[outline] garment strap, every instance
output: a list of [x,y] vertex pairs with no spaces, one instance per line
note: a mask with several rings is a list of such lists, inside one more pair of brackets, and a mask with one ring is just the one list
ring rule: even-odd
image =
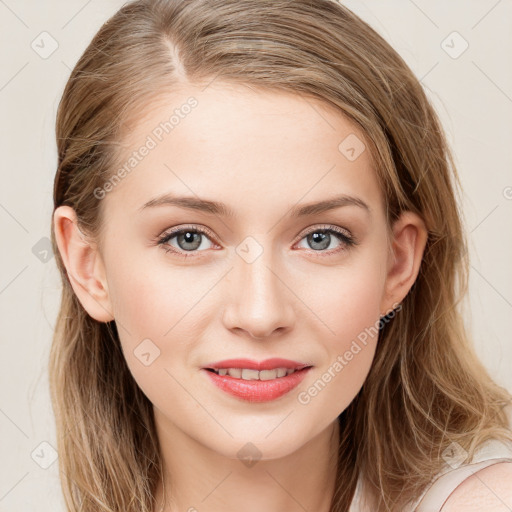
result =
[[477,472],[492,465],[503,462],[512,462],[512,452],[509,447],[497,441],[487,442],[483,449],[479,451],[478,455],[474,457],[473,462],[447,471],[443,472],[424,493],[414,508],[415,512],[439,512],[450,496],[460,484]]
[[[462,482],[477,472],[492,465],[502,462],[512,462],[512,443],[494,439],[490,439],[483,444],[475,453],[471,462],[455,468],[451,468],[447,465],[433,482],[423,493],[417,501],[412,505],[410,510],[416,512],[439,512],[450,496]],[[512,429],[512,403],[503,408],[508,419],[509,425]]]
[[[487,441],[475,452],[471,463],[467,463],[457,467],[453,467],[447,464],[434,479],[431,483],[415,501],[405,506],[402,512],[440,512],[449,497],[462,482],[484,468],[503,462],[512,463],[512,443],[494,439]],[[371,512],[370,508],[363,499],[362,481],[359,477],[355,494],[348,512]],[[512,419],[509,424],[512,426]]]

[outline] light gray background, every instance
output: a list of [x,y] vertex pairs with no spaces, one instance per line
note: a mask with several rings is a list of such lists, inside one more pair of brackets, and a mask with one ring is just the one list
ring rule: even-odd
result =
[[[2,237],[0,276],[0,300],[2,347],[0,417],[1,446],[0,511],[23,511],[58,512],[64,510],[58,479],[57,461],[52,462],[52,449],[48,444],[55,446],[55,431],[48,390],[47,361],[60,295],[60,284],[54,258],[44,253],[50,230],[53,179],[57,163],[54,129],[56,109],[69,72],[102,23],[124,3],[116,0],[45,0],[0,0],[0,47],[1,163],[0,222]],[[467,324],[473,328],[476,349],[498,383],[512,390],[512,344],[509,321],[512,311],[512,44],[512,0],[392,0],[349,0],[344,3],[369,23],[402,55],[425,87],[446,128],[465,190],[464,207],[472,260],[470,302],[472,317],[467,316]],[[49,36],[39,35],[46,30],[59,46],[45,59],[31,47],[32,43],[41,52],[51,48]],[[465,40],[469,46],[461,55]]]

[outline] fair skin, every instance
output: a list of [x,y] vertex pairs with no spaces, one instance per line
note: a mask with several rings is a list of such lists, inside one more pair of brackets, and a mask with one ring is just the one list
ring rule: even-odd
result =
[[[127,138],[126,158],[146,141],[149,133],[192,95],[199,103],[102,201],[104,230],[98,244],[86,238],[77,227],[75,212],[67,206],[58,207],[53,218],[57,242],[74,290],[87,312],[100,323],[115,319],[126,360],[133,377],[154,406],[156,424],[165,466],[166,512],[194,510],[222,511],[328,511],[334,488],[335,465],[328,458],[337,449],[338,415],[349,405],[365,381],[374,356],[377,335],[370,335],[362,349],[307,404],[298,402],[299,394],[311,388],[360,335],[403,300],[417,277],[427,237],[424,221],[412,212],[405,212],[388,233],[383,199],[367,149],[351,162],[337,147],[351,133],[364,140],[358,128],[339,113],[310,98],[276,92],[257,92],[247,87],[215,84],[203,89],[188,84],[146,113]],[[202,368],[208,362],[241,357],[259,361],[276,356],[310,363],[313,367],[299,387],[275,401],[252,404],[213,387]],[[146,202],[164,193],[223,202],[236,214],[233,218],[167,204],[142,208]],[[359,198],[369,209],[353,204],[302,217],[290,217],[292,207],[323,201],[340,193]],[[212,235],[199,234],[201,246],[189,252],[177,236],[165,243],[170,252],[153,241],[174,227],[207,228]],[[358,241],[351,246],[331,233],[328,248],[320,248],[306,236],[327,225],[338,227]],[[146,367],[133,352],[146,338],[161,351],[159,357]],[[249,443],[258,448],[257,462],[246,466],[237,453]],[[250,263],[236,252],[239,247],[262,253]],[[156,512],[160,510],[164,490],[158,486]]]

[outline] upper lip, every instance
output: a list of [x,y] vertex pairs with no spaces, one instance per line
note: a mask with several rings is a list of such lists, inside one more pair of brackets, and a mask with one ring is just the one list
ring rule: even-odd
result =
[[234,368],[251,369],[260,371],[263,370],[272,370],[278,368],[296,369],[301,369],[312,366],[312,365],[287,359],[277,358],[271,358],[259,362],[248,359],[232,359],[209,363],[203,368],[214,369]]

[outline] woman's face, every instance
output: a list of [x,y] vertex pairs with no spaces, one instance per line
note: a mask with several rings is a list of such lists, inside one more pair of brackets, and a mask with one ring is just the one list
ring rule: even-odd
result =
[[[314,100],[279,92],[258,92],[246,87],[215,83],[203,90],[190,86],[156,106],[134,127],[125,150],[126,170],[96,193],[101,197],[105,225],[100,247],[110,311],[115,319],[127,364],[141,389],[153,403],[160,430],[178,431],[220,454],[233,458],[248,441],[257,447],[263,460],[289,455],[331,425],[358,393],[369,371],[375,351],[379,318],[401,299],[389,292],[388,274],[391,267],[383,198],[359,129],[339,113]],[[219,361],[243,358],[257,362],[280,357],[309,366],[298,379],[262,373],[267,384],[243,381],[234,376],[214,376],[206,368]],[[337,207],[312,206],[337,199]],[[222,388],[227,379],[236,379],[237,386]],[[186,228],[185,233],[167,236],[174,228]],[[291,388],[279,388],[286,379]],[[245,377],[257,376],[254,372],[244,372]]]

